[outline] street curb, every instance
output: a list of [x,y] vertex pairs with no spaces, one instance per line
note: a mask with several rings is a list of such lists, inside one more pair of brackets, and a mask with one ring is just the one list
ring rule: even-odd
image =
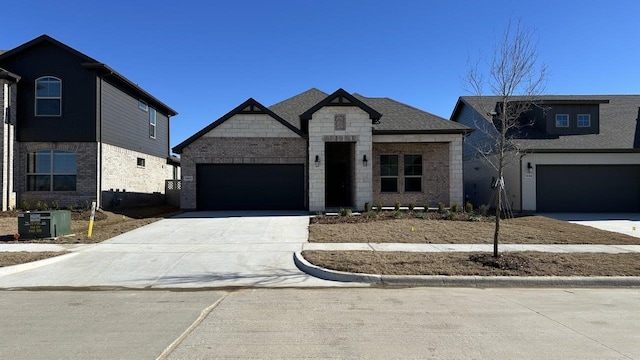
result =
[[612,287],[640,287],[640,277],[573,277],[537,276],[527,277],[505,276],[468,276],[392,275],[361,274],[330,270],[310,263],[302,256],[301,252],[294,252],[294,263],[300,270],[312,276],[327,280],[346,282],[363,282],[381,285],[396,286],[454,287],[577,287],[591,287],[595,288]]
[[72,252],[62,255],[60,255],[45,259],[22,264],[14,265],[0,268],[0,276],[9,275],[24,271],[30,270],[61,261],[80,254],[77,252]]

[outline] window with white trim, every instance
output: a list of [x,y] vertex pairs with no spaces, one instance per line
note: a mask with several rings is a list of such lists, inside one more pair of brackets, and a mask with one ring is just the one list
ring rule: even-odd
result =
[[404,155],[404,174],[405,192],[422,192],[422,155]]
[[591,126],[590,119],[590,114],[578,114],[577,117],[577,127],[589,127]]
[[35,116],[61,116],[61,99],[62,87],[61,85],[62,81],[58,78],[50,76],[44,76],[46,77],[41,77],[35,80]]
[[398,155],[380,155],[380,162],[381,192],[398,192]]
[[146,112],[148,111],[148,104],[142,100],[139,100],[138,106],[139,108],[140,109]]
[[156,111],[153,107],[149,107],[149,134],[150,138],[155,139],[156,137]]
[[569,127],[569,115],[567,114],[556,114],[555,117],[555,126],[558,127]]
[[59,150],[42,150],[27,154],[27,191],[76,191],[77,167],[77,153]]

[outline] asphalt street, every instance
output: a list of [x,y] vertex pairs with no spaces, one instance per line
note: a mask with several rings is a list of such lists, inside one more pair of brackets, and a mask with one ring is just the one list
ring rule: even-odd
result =
[[0,359],[217,359],[243,358],[264,359],[335,358],[359,359],[366,358],[477,359],[640,359],[640,311],[640,289],[523,289],[429,288],[253,289],[230,291],[171,292],[164,290],[142,291],[0,291]]

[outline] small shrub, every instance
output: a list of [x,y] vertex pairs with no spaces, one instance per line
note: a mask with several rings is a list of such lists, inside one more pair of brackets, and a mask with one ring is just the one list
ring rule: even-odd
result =
[[455,213],[459,212],[459,205],[457,203],[453,203],[451,206],[451,211]]
[[395,219],[399,219],[403,218],[405,214],[401,211],[399,210],[397,210],[393,212],[393,216]]
[[451,211],[446,211],[445,214],[445,219],[450,220],[455,220],[456,216],[456,213]]
[[415,207],[415,204],[411,203],[409,203],[408,206],[409,211],[413,211]]
[[478,207],[478,213],[482,216],[487,216],[489,212],[489,206],[483,204]]
[[380,203],[379,202],[376,206],[376,212],[378,212],[378,213],[382,211],[382,204]]
[[394,211],[396,211],[396,212],[400,210],[401,203],[400,202],[396,202],[394,207]]
[[471,215],[469,218],[469,221],[474,222],[478,222],[482,221],[482,218],[479,216],[475,215]]
[[352,213],[351,209],[340,209],[338,213],[340,217],[341,216],[351,216],[352,214]]
[[467,201],[465,205],[465,212],[469,213],[469,214],[473,213],[473,204],[471,202]]
[[364,206],[365,212],[371,212],[372,208],[371,203],[369,202],[365,202]]
[[24,211],[31,210],[31,205],[28,201],[24,200],[23,200],[21,204],[21,209]]
[[377,219],[379,216],[377,212],[371,211],[363,214],[363,217],[367,219]]
[[35,206],[36,210],[40,211],[44,211],[49,209],[47,202],[38,200],[40,201],[37,201]]
[[428,215],[429,216],[427,212],[420,212],[422,213],[417,213],[416,212],[415,217],[422,219],[428,219]]
[[438,212],[443,213],[445,209],[445,204],[443,202],[439,202],[438,205]]
[[429,205],[430,204],[426,203],[424,205],[424,211],[425,213],[429,211]]
[[58,201],[54,200],[51,203],[51,209],[55,210],[59,209],[60,206],[59,205]]

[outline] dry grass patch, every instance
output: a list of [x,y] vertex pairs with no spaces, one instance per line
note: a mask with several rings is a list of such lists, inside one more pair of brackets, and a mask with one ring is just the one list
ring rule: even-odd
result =
[[483,264],[483,254],[473,253],[421,253],[399,252],[349,251],[305,251],[301,254],[312,264],[334,270],[359,273],[389,275],[433,275],[464,276],[640,276],[640,253],[616,254],[582,253],[504,252],[500,258],[505,265],[506,269]]
[[61,255],[68,253],[69,252],[4,252],[0,254],[0,267],[10,266],[25,263],[41,260]]
[[[339,243],[343,242],[352,243],[370,242],[375,243],[427,243],[450,244],[491,244],[493,239],[494,223],[486,221],[473,222],[469,221],[457,221],[410,218],[372,221],[364,221],[341,223],[311,223],[309,230],[309,242]],[[586,226],[574,224],[541,216],[524,216],[501,221],[501,243],[520,244],[606,244],[610,245],[631,244],[640,244],[640,239],[622,234],[605,231]]]
[[8,213],[10,212],[0,213],[0,243],[52,243],[56,244],[75,243],[98,243],[113,237],[178,213],[180,209],[170,206],[156,206],[140,208],[124,209],[117,212],[103,211],[96,211],[92,237],[88,239],[87,234],[89,222],[90,210],[76,211],[72,211],[71,222],[71,232],[75,236],[60,237],[56,239],[41,239],[15,240],[13,236],[18,230],[17,212]]

